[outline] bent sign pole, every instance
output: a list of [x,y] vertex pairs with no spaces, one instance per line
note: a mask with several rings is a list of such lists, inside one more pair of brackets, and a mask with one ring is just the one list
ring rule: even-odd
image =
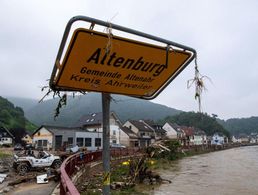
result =
[[103,163],[103,171],[104,169],[103,178],[103,195],[110,194],[110,147],[109,141],[110,143],[110,122],[109,118],[110,114],[110,99],[111,97],[109,93],[102,93],[102,105],[103,123],[103,151],[102,155]]
[[[110,127],[109,123],[110,111],[110,93],[128,95],[145,99],[153,99],[188,65],[196,56],[196,51],[192,48],[164,39],[111,23],[84,16],[77,16],[70,19],[66,27],[59,49],[53,69],[49,84],[52,91],[93,91],[102,93],[103,127],[103,166],[104,170],[103,181],[103,194],[110,194]],[[138,41],[93,30],[94,25],[98,25],[146,38],[161,43],[160,45]],[[74,31],[69,44],[64,55],[63,55],[66,44],[72,25],[77,21],[82,21],[91,23],[90,29],[79,28]],[[107,45],[111,42],[111,47],[107,49]]]

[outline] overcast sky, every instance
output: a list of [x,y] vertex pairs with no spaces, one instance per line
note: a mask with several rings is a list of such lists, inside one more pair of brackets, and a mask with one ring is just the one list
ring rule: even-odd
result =
[[[108,1],[84,0],[80,1],[50,0],[0,0],[0,66],[1,70],[0,83],[0,96],[14,96],[39,99],[45,94],[41,92],[40,87],[47,84],[46,80],[50,78],[55,59],[66,24],[71,17],[78,15],[83,15],[107,21],[127,27],[141,31],[173,41],[193,48],[197,51],[199,68],[201,73],[211,78],[212,82],[206,80],[207,91],[203,95],[203,111],[210,114],[215,113],[220,118],[225,119],[237,117],[243,117],[258,116],[257,110],[258,104],[258,0],[240,0],[197,0],[193,1],[181,0],[152,0]],[[193,62],[153,101],[167,106],[186,111],[198,111],[198,105],[194,98],[194,88],[187,90],[187,80],[194,78],[194,64]]]

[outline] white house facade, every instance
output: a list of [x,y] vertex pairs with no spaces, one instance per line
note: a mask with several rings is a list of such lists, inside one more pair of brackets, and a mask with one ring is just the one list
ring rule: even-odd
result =
[[211,145],[223,145],[224,143],[224,136],[222,135],[218,135],[220,134],[216,133],[212,136]]
[[82,148],[82,147],[86,148],[91,151],[94,151],[102,148],[102,133],[100,132],[92,132],[85,129],[77,128],[60,127],[56,126],[42,126],[36,130],[33,134],[32,137],[34,146],[38,149],[41,148],[45,150],[60,150],[64,149],[68,147],[73,147],[77,145],[78,147]]
[[33,135],[33,137],[32,141],[33,145],[37,148],[41,148],[45,150],[51,150],[53,145],[53,134],[44,126],[40,127]]
[[[89,131],[102,133],[103,131],[102,120],[103,122],[103,117],[101,112],[97,113],[94,113],[82,116],[79,121],[74,125],[79,128],[80,127],[85,128]],[[120,139],[121,129],[122,125],[116,114],[113,112],[111,112],[110,115],[110,121],[109,119],[110,125],[110,143],[113,143],[120,144]]]
[[120,138],[120,143],[125,146],[130,147],[137,147],[139,146],[139,142],[138,137],[132,130],[125,126],[123,126],[121,131]]
[[176,129],[172,126],[175,126],[171,124],[172,123],[166,122],[163,126],[163,128],[166,132],[166,136],[170,139],[176,139],[178,138],[178,134]]

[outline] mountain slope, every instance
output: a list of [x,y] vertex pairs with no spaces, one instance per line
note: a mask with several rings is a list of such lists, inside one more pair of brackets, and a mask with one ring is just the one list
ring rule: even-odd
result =
[[23,129],[32,130],[36,127],[32,124],[25,118],[23,109],[20,107],[15,107],[11,102],[4,98],[0,96],[0,125],[2,125],[9,129]]
[[252,116],[254,117],[244,118],[234,118],[226,120],[227,121],[222,120],[218,120],[218,122],[232,134],[234,135],[238,135],[243,133],[247,134],[254,133],[258,133],[258,117],[256,117]]
[[[63,108],[62,108],[59,116],[55,122],[54,117],[54,112],[56,107],[58,103],[58,98],[54,99],[47,100],[42,103],[39,103],[35,106],[28,110],[25,115],[29,120],[38,125],[46,124],[51,125],[55,125],[72,126],[82,115],[97,112],[101,112],[102,108],[101,95],[97,93],[90,93],[83,96],[77,96],[74,98],[68,97],[67,105]],[[117,95],[112,95],[111,107],[111,111],[115,111],[122,122],[128,119],[147,119],[158,120],[163,118],[169,115],[174,115],[180,113],[181,111],[148,101],[130,97]]]
[[17,97],[5,97],[16,106],[21,107],[24,111],[25,113],[36,105],[37,105],[38,101],[34,99],[23,98]]
[[[23,108],[25,112],[25,117],[35,124],[39,126],[43,124],[53,125],[72,126],[82,115],[102,111],[101,95],[97,93],[90,93],[84,96],[78,96],[74,98],[69,97],[67,102],[67,106],[61,109],[60,115],[55,122],[54,117],[54,112],[58,102],[58,99],[53,99],[47,100],[42,103],[37,103],[37,100],[28,99],[20,98],[9,98],[15,105]],[[122,122],[124,122],[129,119],[151,119],[156,121],[164,118],[168,116],[172,116],[183,112],[163,105],[153,103],[149,101],[131,97],[125,96],[113,95],[113,100],[111,103],[111,110],[115,111]],[[217,118],[217,121],[226,129],[232,134],[246,133],[248,134],[252,132],[258,132],[258,117],[249,117],[251,118],[234,119],[222,120]]]

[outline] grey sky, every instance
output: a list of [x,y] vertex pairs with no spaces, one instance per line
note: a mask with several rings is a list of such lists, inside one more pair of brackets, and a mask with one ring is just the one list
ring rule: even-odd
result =
[[[216,113],[221,118],[244,117],[257,116],[258,98],[258,91],[256,86],[258,82],[258,1],[252,0],[247,1],[233,0],[197,0],[193,1],[181,0],[176,1],[172,0],[156,1],[158,0],[104,1],[84,0],[80,1],[48,0],[43,1],[35,0],[0,0],[0,65],[1,69],[0,86],[0,96],[16,96],[40,99],[43,95],[39,87],[47,84],[46,79],[50,78],[54,62],[65,27],[70,18],[77,15],[84,15],[107,21],[114,17],[111,22],[138,30],[195,48],[198,54],[198,62],[201,73],[208,76],[213,80],[211,84],[207,79],[206,86],[209,90],[203,94],[203,111],[209,113]],[[153,101],[162,104],[185,111],[197,111],[198,106],[194,98],[194,88],[187,90],[186,81],[194,77],[194,63],[192,63]]]

